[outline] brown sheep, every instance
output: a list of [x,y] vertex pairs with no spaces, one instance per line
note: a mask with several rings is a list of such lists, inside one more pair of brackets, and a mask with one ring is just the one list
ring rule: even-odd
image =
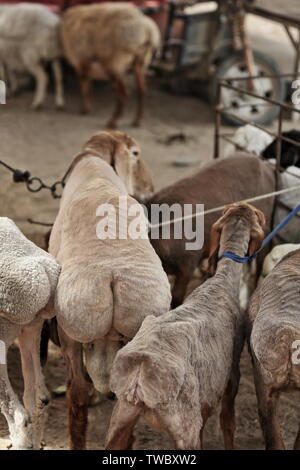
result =
[[[165,203],[170,206],[175,203],[183,204],[204,204],[205,210],[231,203],[241,201],[255,196],[274,191],[276,187],[276,175],[274,169],[264,162],[250,154],[240,152],[229,158],[218,160],[203,167],[197,174],[180,180],[156,193],[147,203],[148,208],[153,204],[161,204]],[[175,274],[176,278],[173,293],[173,307],[180,305],[183,301],[188,283],[195,269],[203,259],[207,258],[209,247],[209,235],[212,224],[216,221],[221,213],[213,213],[205,216],[204,233],[204,247],[200,250],[186,250],[186,238],[178,239],[151,239],[152,244],[162,261],[165,270],[170,274]],[[267,226],[270,229],[274,202],[274,198],[270,197],[253,204],[266,214]]]

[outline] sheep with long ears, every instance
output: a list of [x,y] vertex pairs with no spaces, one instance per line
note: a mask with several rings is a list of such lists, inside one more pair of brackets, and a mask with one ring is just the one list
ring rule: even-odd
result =
[[[160,315],[169,309],[171,297],[168,279],[159,259],[151,245],[146,232],[142,238],[130,237],[124,229],[125,237],[115,236],[102,238],[97,236],[97,225],[100,221],[98,209],[108,204],[117,216],[117,220],[130,224],[134,216],[130,215],[130,209],[141,209],[143,224],[147,225],[147,220],[142,208],[129,194],[145,195],[145,186],[152,190],[151,180],[141,159],[138,143],[125,133],[115,132],[98,132],[84,145],[82,151],[73,161],[61,201],[59,212],[51,232],[49,250],[61,264],[62,269],[56,292],[55,306],[61,347],[69,369],[69,384],[67,396],[69,408],[69,425],[72,449],[83,449],[86,445],[86,433],[88,418],[89,389],[91,385],[87,380],[83,362],[83,351],[87,371],[95,387],[104,394],[110,393],[109,382],[111,367],[117,351],[136,334],[146,315]],[[121,197],[129,207],[128,211],[122,209],[119,203]],[[143,187],[139,184],[142,177],[148,184]]]
[[218,260],[218,256],[226,251],[233,252],[241,256],[252,254],[259,248],[264,237],[265,218],[262,212],[245,203],[236,203],[226,207],[222,216],[212,227],[210,250],[210,263],[214,276],[192,292],[182,305],[157,318],[150,316],[145,319],[137,335],[117,354],[111,374],[111,389],[116,393],[118,401],[114,409],[106,441],[106,448],[111,449],[128,449],[132,443],[132,433],[138,419],[142,414],[150,426],[168,432],[174,443],[176,449],[196,449],[202,447],[202,436],[205,424],[212,411],[221,401],[222,407],[220,418],[226,449],[232,449],[234,445],[234,433],[235,427],[234,404],[239,385],[239,361],[244,342],[244,317],[239,308],[239,287],[242,265],[226,258]]

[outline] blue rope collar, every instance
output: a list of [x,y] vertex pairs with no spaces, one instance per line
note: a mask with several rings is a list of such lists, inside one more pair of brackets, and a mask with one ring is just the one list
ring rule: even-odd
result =
[[300,210],[300,204],[290,212],[267,236],[263,241],[261,247],[254,254],[250,256],[246,256],[242,257],[233,253],[229,252],[225,252],[219,257],[219,261],[224,258],[227,258],[239,263],[250,262],[257,257],[258,253],[271,241],[273,237],[285,227],[288,223]]

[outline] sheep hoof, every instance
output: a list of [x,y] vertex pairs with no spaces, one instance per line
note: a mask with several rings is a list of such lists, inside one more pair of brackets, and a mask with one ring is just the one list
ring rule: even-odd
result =
[[31,105],[31,109],[35,111],[39,111],[43,109],[43,104],[41,103],[34,103]]
[[87,108],[82,107],[81,109],[80,107],[80,114],[85,115],[90,114],[91,110]]
[[106,128],[109,129],[117,129],[117,125],[116,121],[112,121],[114,120],[110,121],[106,124]]
[[140,121],[136,120],[134,120],[131,125],[132,127],[139,128],[140,126]]
[[60,111],[58,112],[64,111],[65,107],[64,103],[59,103],[58,105],[58,102],[55,106],[56,111]]

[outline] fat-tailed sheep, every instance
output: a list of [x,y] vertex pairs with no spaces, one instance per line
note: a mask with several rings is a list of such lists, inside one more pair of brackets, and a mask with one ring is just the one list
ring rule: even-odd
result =
[[[39,355],[41,331],[44,319],[53,316],[53,300],[60,269],[58,264],[53,257],[36,246],[25,237],[11,220],[6,218],[0,218],[0,341],[2,348],[0,360],[0,406],[9,426],[10,436],[13,447],[17,449],[39,449],[41,444],[46,407],[49,401],[49,395],[46,389],[40,363]],[[13,390],[9,381],[6,360],[7,349],[18,337],[21,354],[24,383],[24,409]]]
[[[136,142],[125,134],[118,132],[101,132],[92,137],[74,161],[64,190],[59,212],[51,232],[49,250],[63,266],[56,294],[56,310],[61,346],[69,367],[70,381],[68,393],[71,448],[84,448],[87,419],[87,412],[89,385],[85,378],[82,361],[82,343],[84,347],[84,353],[87,370],[96,388],[104,393],[108,393],[111,366],[118,349],[136,334],[146,315],[160,315],[169,309],[170,301],[170,287],[167,277],[162,268],[160,260],[151,246],[146,232],[142,239],[134,239],[129,236],[125,225],[132,223],[133,215],[129,212],[143,209],[128,193],[134,194],[139,171],[140,151]],[[110,231],[107,239],[98,238],[96,233],[97,225],[100,221],[100,211],[108,205],[117,218],[117,232]],[[121,209],[120,197],[128,205],[129,211]],[[142,211],[142,225],[146,223],[146,217]]]

